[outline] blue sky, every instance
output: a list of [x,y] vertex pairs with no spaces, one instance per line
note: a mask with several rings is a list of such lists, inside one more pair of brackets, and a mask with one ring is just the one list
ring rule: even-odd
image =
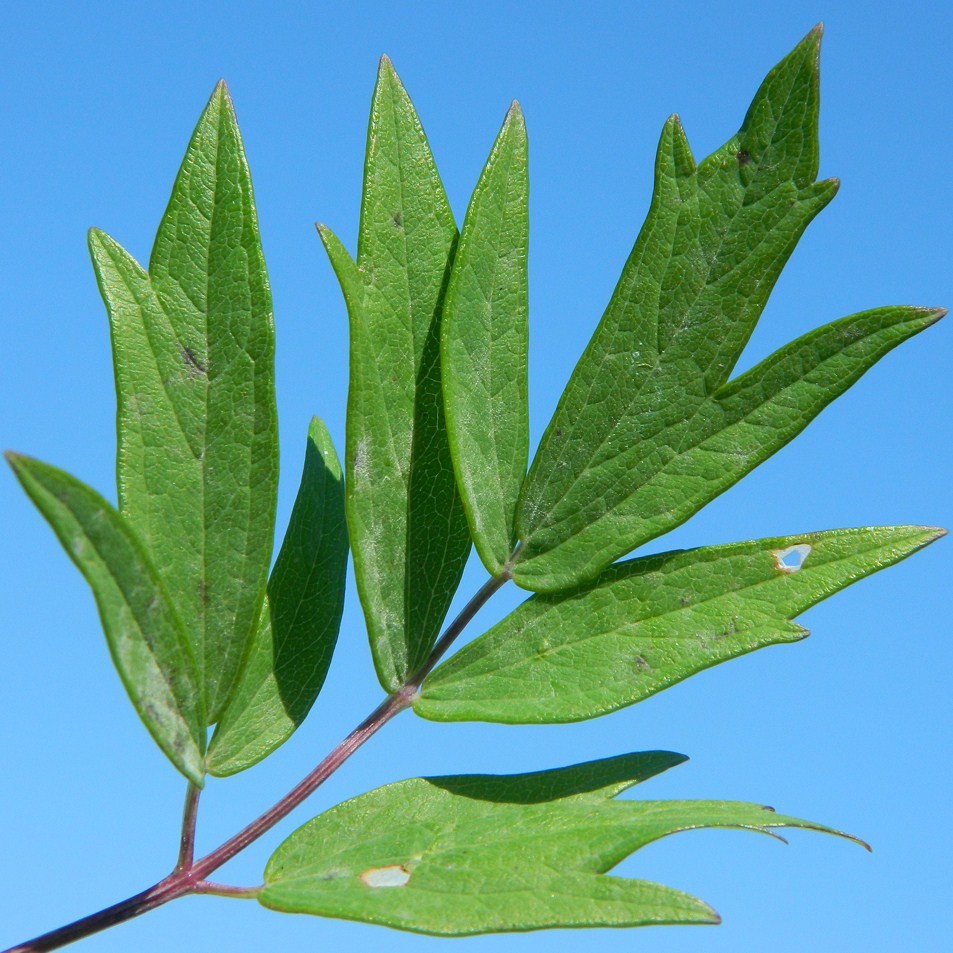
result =
[[[821,175],[842,178],[840,195],[809,229],[781,278],[741,366],[823,322],[882,304],[949,305],[951,15],[938,3],[504,3],[176,3],[9,3],[0,44],[0,90],[3,318],[0,322],[0,444],[56,463],[113,496],[114,410],[107,327],[84,246],[87,227],[101,226],[144,261],[191,128],[219,76],[230,84],[252,169],[276,309],[278,395],[283,447],[279,527],[291,509],[309,416],[318,412],[342,446],[347,343],[344,307],[312,225],[324,221],[354,248],[368,102],[380,53],[389,53],[418,107],[458,220],[511,98],[523,105],[531,143],[531,410],[537,437],[600,315],[648,206],[655,141],[666,115],[679,111],[698,158],[732,135],[763,75],[820,19],[827,23],[822,58]],[[650,846],[620,870],[696,893],[724,915],[719,928],[542,933],[458,941],[464,953],[589,949],[604,951],[946,951],[953,945],[949,918],[951,834],[944,813],[950,786],[949,539],[827,602],[802,617],[814,636],[712,669],[636,707],[590,723],[545,728],[429,724],[406,714],[373,741],[280,830],[377,784],[421,774],[534,770],[632,750],[668,748],[692,760],[642,789],[647,797],[752,799],[856,833],[874,845],[872,856],[834,839],[795,833],[790,846],[734,831],[690,833]],[[9,474],[0,476],[2,615],[0,837],[0,948],[115,901],[162,877],[174,859],[183,785],[140,726],[111,668],[86,586]],[[911,523],[951,526],[951,327],[940,323],[889,356],[787,448],[652,550],[846,526]],[[352,924],[270,914],[253,903],[191,898],[85,942],[87,951],[323,949],[354,953],[385,943],[392,952],[442,949],[443,942]],[[283,793],[379,700],[353,590],[331,676],[307,724],[272,759],[238,778],[210,783],[200,818],[199,848],[212,848]],[[222,880],[256,883],[275,837],[222,870]],[[511,591],[479,617],[485,625],[520,598]],[[463,597],[482,581],[475,564],[460,589]]]

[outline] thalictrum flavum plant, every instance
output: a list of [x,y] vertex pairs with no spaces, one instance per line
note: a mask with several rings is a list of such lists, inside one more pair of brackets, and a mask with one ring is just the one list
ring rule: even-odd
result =
[[[146,729],[188,783],[178,861],[171,873],[131,899],[15,947],[21,953],[52,950],[187,894],[206,893],[256,900],[271,910],[347,918],[442,936],[561,927],[718,923],[707,903],[667,886],[605,874],[635,850],[670,833],[700,827],[835,830],[748,802],[617,800],[619,794],[686,759],[666,751],[641,752],[528,774],[417,778],[386,785],[320,814],[278,845],[256,886],[214,884],[208,877],[296,808],[369,737],[405,708],[433,720],[553,724],[613,713],[716,663],[807,635],[793,619],[820,600],[930,544],[944,531],[915,525],[831,530],[616,560],[677,526],[785,444],[887,352],[942,317],[940,309],[890,306],[851,315],[802,336],[737,377],[731,373],[800,234],[837,192],[837,180],[816,181],[819,29],[815,29],[766,76],[736,135],[699,164],[676,116],[664,123],[657,154],[652,205],[614,293],[531,460],[527,403],[528,154],[520,106],[511,106],[458,231],[418,117],[389,60],[382,60],[372,104],[356,258],[324,225],[317,228],[348,305],[351,341],[344,466],[322,421],[311,421],[298,497],[272,569],[278,466],[272,307],[248,166],[226,87],[218,85],[189,143],[146,270],[109,235],[93,230],[88,243],[110,324],[118,406],[118,508],[63,470],[16,453],[6,455],[15,474],[92,588],[114,664]],[[275,806],[203,858],[193,856],[196,817],[203,780],[243,772],[269,755],[301,725],[322,687],[339,632],[349,549],[383,702]],[[516,610],[443,661],[478,609],[508,582],[532,593]],[[473,544],[487,571],[486,581],[453,622],[444,620]]]

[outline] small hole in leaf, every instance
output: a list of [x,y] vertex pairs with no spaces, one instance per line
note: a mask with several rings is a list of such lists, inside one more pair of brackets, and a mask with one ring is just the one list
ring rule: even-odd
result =
[[771,551],[775,562],[775,566],[779,571],[790,574],[797,572],[803,567],[804,563],[814,548],[809,544],[796,544],[789,547]]
[[402,887],[408,883],[411,875],[402,864],[368,869],[361,874],[360,878],[366,886],[373,888],[379,888]]

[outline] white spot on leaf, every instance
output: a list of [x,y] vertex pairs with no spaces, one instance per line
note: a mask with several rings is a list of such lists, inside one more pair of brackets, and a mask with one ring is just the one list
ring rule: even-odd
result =
[[408,883],[411,875],[402,864],[368,869],[361,874],[360,878],[367,887],[375,888],[402,887]]
[[771,552],[775,562],[775,568],[782,572],[789,574],[797,572],[803,567],[804,563],[814,548],[809,544],[803,543],[793,545],[783,549],[773,550]]

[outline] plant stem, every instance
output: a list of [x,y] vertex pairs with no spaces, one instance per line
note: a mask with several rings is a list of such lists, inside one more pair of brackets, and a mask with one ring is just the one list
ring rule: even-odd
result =
[[499,575],[490,578],[477,592],[448,627],[437,642],[426,662],[408,682],[406,687],[413,687],[415,693],[426,678],[476,614],[503,585],[513,577],[508,565]]
[[186,795],[180,840],[180,846],[178,858],[174,871],[178,872],[189,868],[193,862],[197,813],[201,790],[198,786],[189,781]]
[[466,626],[489,599],[511,576],[508,566],[504,571],[484,584],[444,631],[424,665],[397,691],[390,695],[337,746],[297,785],[271,808],[213,851],[198,860],[193,860],[196,822],[200,789],[190,783],[186,795],[178,860],[172,872],[151,887],[123,901],[7,950],[2,953],[46,953],[143,914],[174,899],[190,894],[212,894],[232,897],[253,898],[261,888],[242,888],[210,883],[206,878],[281,821],[307,798],[359,748],[391,719],[412,704],[422,683]]
[[360,747],[388,721],[411,704],[413,693],[402,689],[387,698],[297,785],[271,808],[219,847],[193,864],[190,872],[199,880],[203,879],[235,856],[273,827],[304,801]]
[[237,887],[203,880],[194,885],[193,893],[241,899],[255,899],[262,890],[262,886],[250,887]]

